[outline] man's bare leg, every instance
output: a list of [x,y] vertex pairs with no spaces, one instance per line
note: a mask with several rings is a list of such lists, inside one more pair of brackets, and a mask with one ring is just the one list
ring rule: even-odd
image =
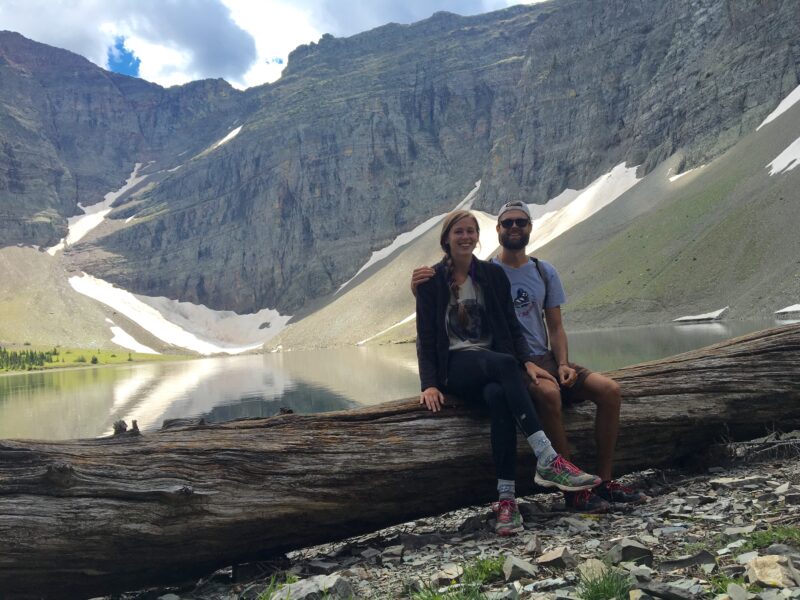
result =
[[571,453],[563,423],[562,412],[562,401],[559,387],[550,381],[539,379],[538,383],[529,383],[528,390],[533,401],[542,426],[554,449],[565,458],[569,458]]
[[[582,395],[596,404],[595,433],[597,453],[597,461],[598,475],[605,481],[612,479],[612,472],[614,453],[618,435],[621,400],[620,388],[616,382],[609,378],[598,373],[591,373],[586,379],[583,386]],[[560,452],[554,442],[554,447]],[[544,425],[544,418],[540,416]]]

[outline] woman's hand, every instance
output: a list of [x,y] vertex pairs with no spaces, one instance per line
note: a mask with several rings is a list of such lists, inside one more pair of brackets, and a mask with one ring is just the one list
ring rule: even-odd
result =
[[424,404],[428,409],[434,413],[440,411],[445,401],[444,396],[437,387],[428,387],[420,394],[420,404]]
[[538,380],[540,379],[549,380],[557,386],[559,385],[557,380],[548,372],[531,361],[525,363],[526,371],[535,385],[538,385]]

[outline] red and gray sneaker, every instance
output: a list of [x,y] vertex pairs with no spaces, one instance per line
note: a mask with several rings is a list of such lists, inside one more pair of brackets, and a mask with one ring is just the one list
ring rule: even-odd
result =
[[611,509],[611,504],[607,501],[595,493],[596,488],[592,490],[584,490],[576,492],[564,492],[564,499],[566,508],[573,511],[594,514],[608,513]]
[[559,454],[550,464],[545,465],[537,463],[536,471],[534,481],[539,485],[550,488],[555,487],[563,491],[577,491],[594,488],[602,482],[601,478],[584,472]]
[[623,485],[613,480],[605,481],[593,490],[599,497],[611,503],[619,503],[638,504],[646,501],[648,497],[642,492]]
[[511,536],[523,530],[523,522],[521,514],[514,499],[506,499],[498,502],[492,507],[496,514],[495,530],[498,535],[503,536]]

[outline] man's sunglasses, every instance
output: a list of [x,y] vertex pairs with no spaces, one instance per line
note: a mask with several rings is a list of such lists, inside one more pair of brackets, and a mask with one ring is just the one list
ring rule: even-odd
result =
[[502,227],[508,229],[515,225],[519,228],[524,228],[530,224],[530,220],[526,218],[520,218],[516,219],[509,219],[501,220],[500,223]]

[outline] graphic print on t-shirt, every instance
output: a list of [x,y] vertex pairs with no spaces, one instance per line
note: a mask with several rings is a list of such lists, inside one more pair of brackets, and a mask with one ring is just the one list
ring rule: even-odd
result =
[[485,309],[480,305],[476,299],[466,299],[459,302],[466,309],[467,317],[467,321],[466,326],[462,326],[459,322],[458,315],[458,309],[452,306],[448,313],[448,330],[450,334],[458,339],[476,344],[482,342],[482,334],[486,320]]
[[531,300],[531,295],[528,291],[521,287],[517,287],[515,293],[513,304],[516,311],[518,319],[522,322],[524,318],[530,315],[536,308],[536,302]]

